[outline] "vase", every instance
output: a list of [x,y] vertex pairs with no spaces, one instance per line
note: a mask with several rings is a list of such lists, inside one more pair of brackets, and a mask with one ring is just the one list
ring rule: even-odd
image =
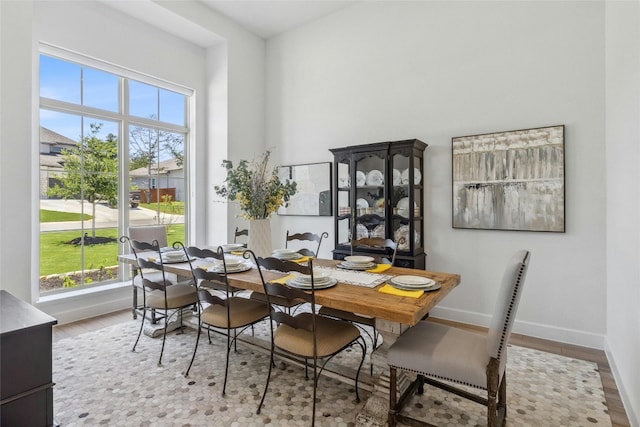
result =
[[265,258],[271,256],[272,252],[271,230],[270,225],[270,219],[255,219],[249,221],[249,233],[248,248],[252,250],[256,255],[256,256]]

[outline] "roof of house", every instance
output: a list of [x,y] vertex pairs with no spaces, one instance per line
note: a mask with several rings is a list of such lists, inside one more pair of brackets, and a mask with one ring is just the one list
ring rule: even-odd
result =
[[74,146],[78,143],[70,138],[64,136],[44,127],[40,126],[40,143],[44,144],[53,145],[70,145]]
[[[162,161],[157,165],[152,165],[151,170],[151,175],[163,174],[167,174],[173,171],[179,171],[183,169],[183,166],[178,166],[176,158]],[[129,175],[132,176],[149,176],[149,170],[145,167],[130,170]]]

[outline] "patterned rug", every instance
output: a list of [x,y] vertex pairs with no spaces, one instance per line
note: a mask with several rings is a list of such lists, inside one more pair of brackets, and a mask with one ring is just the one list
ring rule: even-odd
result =
[[[268,367],[268,355],[256,348],[240,343],[230,362],[226,397],[221,396],[224,371],[226,338],[212,333],[212,345],[202,334],[195,362],[187,379],[183,376],[191,357],[196,333],[187,327],[184,333],[171,332],[167,337],[162,367],[157,365],[162,339],[142,336],[135,353],[130,351],[140,323],[131,321],[56,342],[53,346],[54,413],[60,426],[241,426],[310,426],[312,382],[305,379],[304,368],[280,360],[276,363],[264,407],[260,415],[255,412],[264,388]],[[508,350],[508,426],[611,426],[596,364],[520,347],[510,346]],[[426,386],[424,395],[413,398],[406,411],[441,426],[487,425],[483,406]],[[354,426],[355,417],[370,393],[360,388],[361,402],[356,402],[353,384],[323,376],[319,382],[316,424],[320,426]],[[360,349],[356,347],[328,363],[358,368]],[[256,337],[268,337],[267,324],[262,322],[255,330]],[[366,359],[363,372],[370,368]]]

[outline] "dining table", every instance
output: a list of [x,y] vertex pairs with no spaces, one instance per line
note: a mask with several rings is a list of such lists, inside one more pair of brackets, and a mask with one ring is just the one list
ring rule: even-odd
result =
[[[369,316],[375,318],[375,327],[382,337],[382,343],[372,354],[372,361],[379,374],[372,379],[371,394],[356,417],[356,426],[386,426],[389,406],[389,371],[387,363],[387,351],[400,335],[412,326],[426,318],[432,309],[460,284],[461,278],[459,274],[415,269],[393,266],[379,273],[360,271],[351,274],[338,267],[342,261],[314,258],[312,262],[314,268],[322,268],[334,272],[335,277],[340,278],[335,286],[316,291],[316,304],[353,313]],[[388,289],[387,282],[394,277],[408,275],[431,279],[441,285],[438,289],[415,294],[399,295],[381,292],[382,287]],[[263,287],[259,272],[255,266],[245,271],[228,274],[229,286],[255,292],[263,293]],[[184,277],[192,277],[189,262],[164,263],[165,271]],[[271,281],[282,279],[287,274],[274,271],[263,271],[264,280]],[[133,254],[118,255],[118,261],[135,266],[137,262]],[[195,268],[212,266],[212,260],[192,259],[191,265]],[[398,389],[401,393],[411,382],[402,373],[398,378]],[[157,253],[138,253],[138,257],[157,256]]]

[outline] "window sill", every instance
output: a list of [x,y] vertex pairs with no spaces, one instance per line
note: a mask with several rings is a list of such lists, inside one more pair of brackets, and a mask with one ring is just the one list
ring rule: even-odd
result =
[[117,311],[131,307],[132,303],[132,298],[131,281],[125,282],[117,282],[89,288],[68,291],[50,295],[43,296],[33,305],[58,320],[58,324],[63,324],[85,319]]
[[52,294],[43,296],[39,298],[36,304],[46,304],[50,302],[90,296],[96,294],[106,293],[121,289],[125,287],[130,287],[132,282],[128,281],[126,282],[117,282],[104,285],[91,287]]

